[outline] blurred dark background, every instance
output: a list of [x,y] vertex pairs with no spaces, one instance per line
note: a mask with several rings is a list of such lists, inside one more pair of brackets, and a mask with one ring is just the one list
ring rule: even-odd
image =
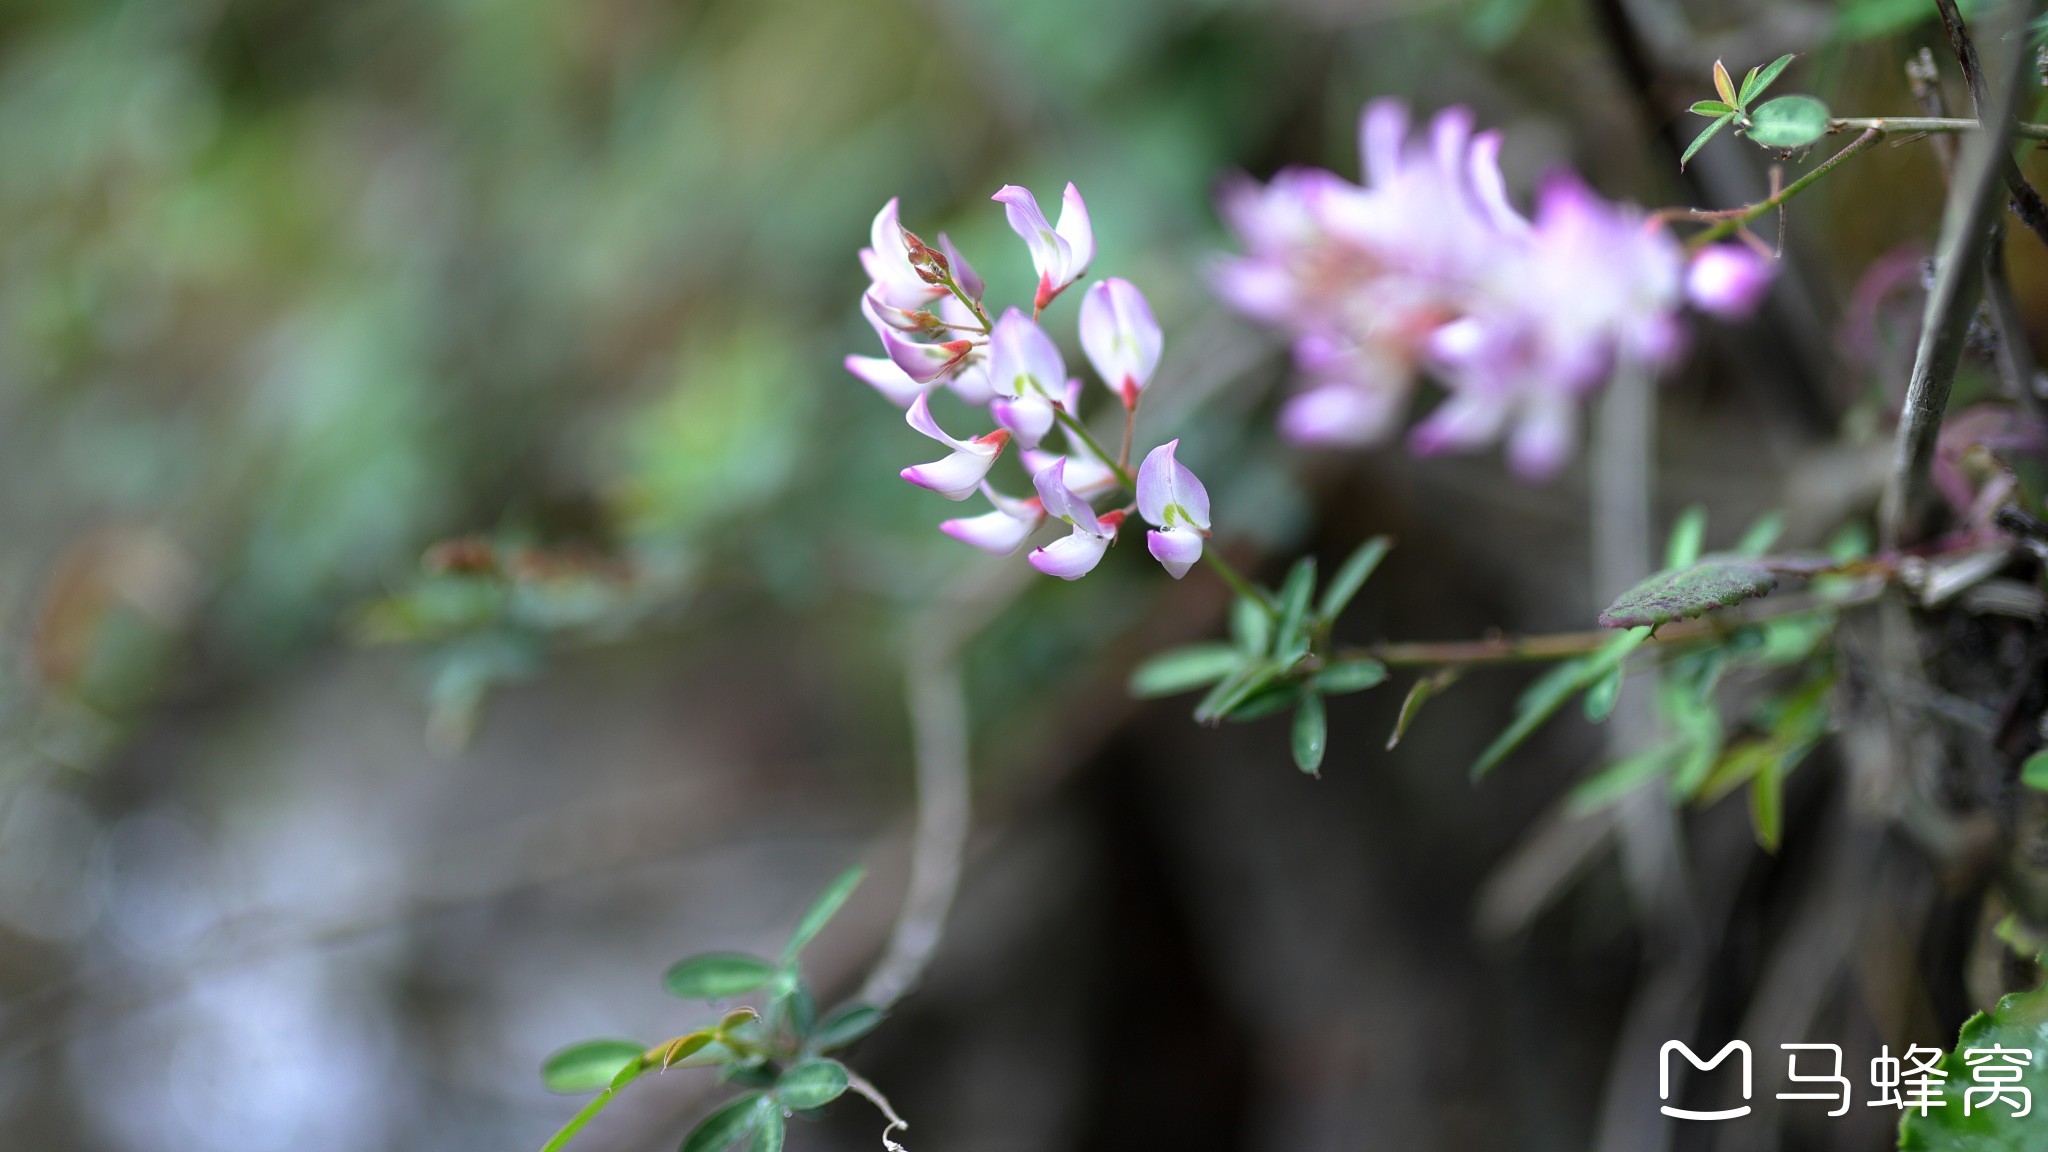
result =
[[[1522,673],[1476,675],[1383,752],[1404,683],[1341,702],[1322,781],[1292,769],[1282,721],[1199,731],[1181,701],[1133,705],[1122,679],[1144,653],[1220,630],[1224,596],[1201,572],[1172,586],[1129,544],[1081,585],[1018,577],[932,530],[949,508],[890,474],[927,449],[838,359],[868,348],[855,252],[887,197],[924,236],[947,229],[1004,299],[1025,294],[1029,264],[988,195],[1004,183],[1082,187],[1102,246],[1093,272],[1137,281],[1168,328],[1156,430],[1181,429],[1231,551],[1270,576],[1303,549],[1334,561],[1375,531],[1401,542],[1349,625],[1361,640],[1588,626],[1583,467],[1540,490],[1515,486],[1495,458],[1301,457],[1268,432],[1286,356],[1206,296],[1203,261],[1226,244],[1210,202],[1224,174],[1312,162],[1355,175],[1355,113],[1372,95],[1469,106],[1502,130],[1518,199],[1546,167],[1571,164],[1611,197],[1725,207],[1765,193],[1769,157],[1731,139],[1676,171],[1710,67],[1808,52],[1789,79],[1848,114],[1912,113],[1901,63],[1940,35],[1921,3],[1265,0],[9,0],[0,13],[0,785],[0,1146],[120,1152],[537,1148],[575,1105],[540,1089],[541,1058],[585,1035],[671,1036],[696,1018],[658,988],[661,969],[691,950],[773,947],[812,892],[853,859],[874,873],[812,955],[823,988],[850,993],[886,937],[902,889],[912,783],[900,657],[935,600],[983,597],[993,622],[967,649],[978,829],[954,921],[921,990],[850,1057],[910,1118],[913,1149],[1586,1148],[1642,952],[1617,868],[1598,851],[1530,899],[1480,912],[1486,878],[1597,753],[1597,732],[1568,719],[1480,788],[1463,769],[1505,717]],[[1898,386],[1943,188],[1929,150],[1890,145],[1789,212],[1789,270],[1766,315],[1740,334],[1708,329],[1665,396],[1663,510],[1710,495],[1712,545],[1775,506],[1809,546],[1875,492],[1885,388]],[[1738,799],[1688,818],[1721,884],[1747,901],[1708,1017],[1736,1019],[1768,939],[1783,929],[1834,769],[1824,756],[1795,779],[1785,854],[1753,849]],[[578,1141],[588,1150],[672,1147],[717,1091],[705,1072],[642,1081]],[[532,556],[534,579],[498,600],[420,573],[423,551],[469,535]],[[1934,997],[1898,1027],[1941,1044],[1969,1006],[1958,957],[1928,956]],[[790,1134],[796,1149],[872,1148],[881,1121],[851,1097]],[[1888,1147],[1888,1118],[1856,1116],[1810,1133],[1811,1147]],[[2036,308],[2040,258],[2014,247],[2023,304]],[[1882,260],[1907,270],[1889,296],[1865,275]]]

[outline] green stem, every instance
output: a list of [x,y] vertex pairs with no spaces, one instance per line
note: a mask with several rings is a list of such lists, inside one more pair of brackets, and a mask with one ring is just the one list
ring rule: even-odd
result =
[[951,272],[947,271],[937,273],[941,284],[973,314],[980,323],[984,333],[992,332],[992,326],[988,316],[979,301],[973,299],[958,285]]
[[1695,250],[1735,232],[1751,221],[1777,208],[1816,182],[1855,153],[1865,150],[1882,138],[1884,130],[1871,126],[1849,144],[1828,159],[1768,199],[1746,207],[1719,212],[1694,211],[1694,218],[1716,220],[1713,225],[1687,239],[1686,246]]
[[1093,436],[1079,419],[1056,405],[1053,410],[1057,421],[1107,465],[1125,489],[1135,494],[1136,484],[1127,466],[1111,456]]
[[[1973,131],[1981,128],[1980,121],[1968,118],[1932,117],[1867,117],[1863,118],[1836,118],[1829,121],[1830,130],[1874,130],[1885,133],[1903,134],[1926,133],[1953,133]],[[2019,122],[2013,125],[2013,134],[2020,138],[2048,141],[2048,124]]]
[[1225,583],[1240,597],[1270,609],[1273,600],[1223,559],[1216,548],[1204,546],[1202,553],[1203,561],[1222,578]]

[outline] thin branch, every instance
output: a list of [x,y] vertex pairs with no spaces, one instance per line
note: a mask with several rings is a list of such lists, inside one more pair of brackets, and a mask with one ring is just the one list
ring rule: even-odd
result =
[[859,995],[860,1001],[887,1010],[916,984],[937,946],[959,881],[971,817],[969,790],[969,723],[956,649],[949,636],[919,644],[906,658],[906,692],[912,726],[917,796],[917,817],[909,882],[901,912],[885,954],[870,974]]
[[907,1131],[909,1124],[896,1113],[888,1099],[866,1079],[851,1070],[846,1070],[848,1088],[869,1100],[883,1115],[888,1123],[880,1137],[886,1152],[908,1152],[903,1146],[891,1139],[891,1133],[900,1130]]
[[[1889,551],[1917,535],[1917,520],[1926,502],[1931,462],[1968,327],[1980,293],[2001,176],[2011,157],[2004,132],[1981,132],[1969,137],[1962,148],[1944,215],[1935,282],[1928,297],[1921,336],[1900,419],[1893,464],[1880,511],[1881,545]],[[2009,47],[1997,87],[1980,108],[1980,120],[2007,125],[2027,53]],[[1966,75],[1975,72],[1974,50],[1965,60]]]
[[1695,249],[1734,233],[1749,222],[1770,212],[1805,190],[1850,157],[1874,145],[1884,134],[1882,128],[1866,127],[1858,137],[1815,168],[1767,199],[1742,208],[1720,211],[1693,210],[1690,214],[1695,219],[1712,219],[1716,223],[1687,239],[1687,246]]
[[[1987,85],[1976,50],[1955,0],[1935,0],[1952,51],[1962,69],[1978,120],[2009,126],[2015,111],[2014,100],[2007,94],[1997,116],[1985,117]],[[2044,244],[2048,244],[2048,204],[2025,178],[2008,150],[2002,149],[2001,175],[2011,194],[2010,207]],[[2022,10],[2021,27],[2026,25],[2032,4],[2020,3],[2011,6]],[[2016,48],[2014,55],[2023,61],[2030,53]],[[2017,90],[2019,80],[2015,76],[2013,86]]]
[[[1942,135],[1977,131],[1982,126],[1977,119],[1929,115],[1916,117],[1843,117],[1829,119],[1830,131],[1842,131],[1876,129],[1881,132],[1898,135],[1929,134]],[[2019,138],[2048,141],[2048,124],[2023,122],[2013,124],[2012,134]]]

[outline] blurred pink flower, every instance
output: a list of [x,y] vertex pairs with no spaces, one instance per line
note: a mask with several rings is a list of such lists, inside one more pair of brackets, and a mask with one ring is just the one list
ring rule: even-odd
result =
[[1161,330],[1145,298],[1136,287],[1124,280],[1112,278],[1095,283],[1085,292],[1079,314],[1079,332],[1083,348],[1102,381],[1120,396],[1126,408],[1135,408],[1140,394],[1153,375],[1161,355],[1163,339]]

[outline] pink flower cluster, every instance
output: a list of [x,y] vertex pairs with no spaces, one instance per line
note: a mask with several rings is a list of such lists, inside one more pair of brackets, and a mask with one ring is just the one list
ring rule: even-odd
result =
[[[944,234],[935,249],[901,226],[895,199],[881,208],[860,258],[871,282],[860,307],[883,346],[883,357],[847,356],[847,369],[901,409],[911,427],[949,450],[941,459],[901,470],[902,479],[959,502],[980,491],[993,510],[940,524],[946,534],[994,555],[1012,555],[1050,518],[1068,526],[1069,534],[1031,552],[1029,562],[1042,572],[1072,581],[1095,569],[1133,511],[1156,527],[1147,533],[1150,552],[1177,579],[1199,560],[1210,528],[1208,496],[1198,478],[1176,459],[1177,439],[1152,449],[1133,478],[1126,459],[1106,459],[1078,421],[1083,382],[1069,377],[1060,347],[1038,322],[1048,306],[1087,272],[1096,248],[1086,205],[1072,184],[1066,188],[1058,224],[1049,223],[1029,190],[1007,185],[992,198],[1005,205],[1010,226],[1027,244],[1038,279],[1030,315],[1011,307],[992,322],[984,304],[985,284]],[[1100,379],[1122,401],[1127,455],[1130,425],[1162,354],[1162,332],[1144,296],[1129,282],[1111,278],[1089,285],[1079,309],[1079,343]],[[986,408],[997,428],[969,438],[956,438],[939,425],[930,408],[929,394],[942,384],[969,406]],[[1014,440],[1037,493],[1029,497],[1006,496],[987,480],[1001,454]],[[1123,489],[1133,503],[1098,512],[1093,501]],[[1042,446],[1056,424],[1061,425],[1067,451],[1058,455]]]
[[1405,108],[1384,99],[1367,106],[1361,122],[1364,186],[1319,169],[1287,169],[1263,186],[1244,178],[1225,189],[1220,209],[1246,250],[1218,265],[1213,285],[1228,304],[1249,317],[1288,331],[1307,386],[1287,402],[1280,417],[1283,434],[1298,443],[1355,446],[1384,442],[1402,422],[1419,374],[1433,376],[1449,395],[1410,432],[1410,448],[1422,454],[1477,448],[1506,437],[1509,463],[1524,478],[1547,478],[1569,459],[1577,443],[1580,403],[1625,364],[1653,373],[1673,363],[1684,346],[1679,313],[1686,304],[1726,318],[1746,314],[1767,292],[1774,270],[1770,259],[1740,244],[1721,244],[1692,255],[1659,223],[1633,206],[1605,201],[1567,172],[1543,183],[1532,220],[1511,205],[1498,163],[1500,135],[1473,132],[1472,115],[1462,107],[1441,111],[1421,138],[1411,138]]

